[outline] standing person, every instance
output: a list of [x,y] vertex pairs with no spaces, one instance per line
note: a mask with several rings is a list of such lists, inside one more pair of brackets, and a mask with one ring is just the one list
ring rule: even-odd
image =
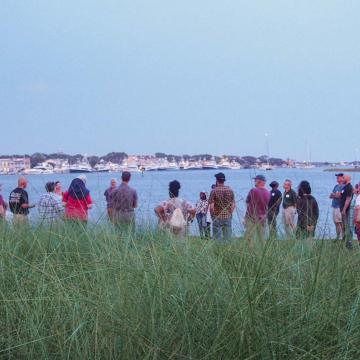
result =
[[[0,220],[5,220],[6,218],[6,213],[8,206],[8,205],[4,200],[2,195],[0,193]],[[2,184],[0,184],[0,192],[2,189]]]
[[355,185],[354,192],[355,199],[354,214],[353,221],[355,228],[355,233],[356,233],[359,244],[360,244],[360,183],[359,183]]
[[296,225],[295,226],[296,206],[297,200],[297,196],[296,192],[292,188],[292,183],[290,179],[286,179],[283,186],[284,187],[283,200],[283,221],[285,229],[286,236],[293,236]]
[[111,179],[110,182],[110,186],[109,188],[105,190],[104,194],[107,206],[107,212],[109,220],[112,221],[112,209],[110,203],[110,196],[112,192],[116,189],[117,184],[116,179]]
[[277,217],[279,213],[282,200],[282,194],[280,190],[279,189],[279,184],[276,180],[270,183],[271,190],[270,193],[271,197],[268,205],[268,213],[267,217],[269,228],[270,237],[272,238],[276,238],[277,234]]
[[159,220],[159,227],[169,229],[173,234],[181,237],[186,235],[186,230],[188,221],[191,221],[195,216],[196,211],[191,203],[179,197],[179,191],[182,185],[176,180],[169,183],[169,199],[159,204],[155,209],[155,213]]
[[221,241],[225,241],[229,240],[232,236],[232,215],[235,209],[235,198],[233,190],[229,187],[224,185],[226,179],[224,173],[219,173],[215,175],[216,180],[216,184],[215,188],[211,192],[209,202],[210,211],[213,223],[213,235],[216,240]]
[[88,211],[92,206],[92,200],[90,195],[90,191],[86,187],[86,183],[87,179],[85,175],[80,175],[79,177],[74,179],[71,183],[68,190],[63,195],[63,204],[65,208],[64,217],[65,220],[69,220],[75,222],[86,224],[88,220]]
[[351,184],[351,177],[348,175],[344,175],[343,180],[343,187],[341,191],[340,204],[340,209],[342,217],[343,235],[343,240],[345,240],[347,249],[352,249],[352,240],[353,234],[352,234],[350,214],[351,204],[352,199],[353,195],[353,188]]
[[46,193],[41,196],[38,205],[39,216],[41,223],[48,224],[46,225],[51,225],[61,220],[64,212],[64,208],[61,200],[57,194],[55,194],[55,184],[57,183],[52,182],[48,182],[45,186]]
[[196,204],[196,218],[198,223],[200,235],[201,238],[209,238],[210,236],[210,230],[209,225],[207,221],[208,206],[208,202],[207,197],[205,192],[200,192],[200,198],[198,202]]
[[315,234],[316,227],[319,216],[319,209],[318,204],[316,200],[311,194],[311,187],[308,181],[302,181],[299,185],[298,192],[297,207],[298,217],[296,233],[296,236],[300,238],[314,238]]
[[342,217],[340,209],[340,204],[341,192],[343,188],[343,180],[344,174],[342,173],[337,173],[339,174],[335,174],[337,181],[337,183],[334,187],[332,192],[329,197],[332,199],[332,209],[333,221],[335,225],[336,229],[336,232],[337,240],[341,239],[343,236],[343,228]]
[[16,224],[23,225],[27,225],[28,221],[29,209],[36,207],[29,204],[29,197],[27,191],[25,190],[27,186],[27,181],[25,177],[21,176],[18,180],[18,187],[13,190],[10,194],[9,199],[9,206],[10,210],[13,215],[13,221],[16,226]]
[[116,226],[131,226],[132,229],[135,225],[135,209],[138,204],[138,200],[137,193],[134,189],[129,186],[129,184],[131,177],[131,173],[127,171],[124,171],[121,178],[122,182],[119,187],[111,191],[109,201],[109,205],[112,210],[112,220]]
[[252,240],[254,237],[258,237],[263,241],[264,235],[267,215],[269,200],[270,202],[270,192],[265,188],[266,180],[265,176],[261,175],[257,175],[253,180],[255,181],[255,187],[250,190],[246,199],[247,208],[245,216],[245,226],[246,230],[245,237],[250,245],[252,245]]

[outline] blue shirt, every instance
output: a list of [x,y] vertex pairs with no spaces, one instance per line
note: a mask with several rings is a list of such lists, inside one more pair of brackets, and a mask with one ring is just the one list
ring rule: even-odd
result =
[[[332,207],[335,208],[340,208],[340,199],[333,199],[332,202]],[[342,191],[343,187],[343,185],[338,184],[334,186],[333,193],[340,192]]]

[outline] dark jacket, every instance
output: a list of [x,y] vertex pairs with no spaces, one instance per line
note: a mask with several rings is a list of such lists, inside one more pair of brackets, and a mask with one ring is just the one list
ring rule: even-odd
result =
[[307,227],[310,226],[316,227],[319,216],[319,209],[318,204],[315,198],[311,195],[304,195],[297,198],[297,204],[298,220],[297,225],[300,230],[307,231]]

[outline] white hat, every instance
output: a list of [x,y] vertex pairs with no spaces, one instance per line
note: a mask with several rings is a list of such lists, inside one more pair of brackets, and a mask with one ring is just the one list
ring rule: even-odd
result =
[[86,175],[79,175],[77,178],[81,180],[85,183],[87,182],[87,178]]

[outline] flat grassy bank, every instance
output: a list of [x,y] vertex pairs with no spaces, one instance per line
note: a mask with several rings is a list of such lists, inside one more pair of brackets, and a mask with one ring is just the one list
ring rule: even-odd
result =
[[221,245],[196,238],[181,240],[150,232],[140,232],[135,235],[120,234],[110,229],[95,229],[84,232],[68,227],[50,230],[41,228],[26,232],[3,227],[0,231],[0,265],[1,269],[0,296],[0,357],[12,359],[66,358],[133,359],[360,359],[360,262],[358,245],[350,252],[341,244],[330,241],[303,242],[299,241],[269,241],[263,246],[257,243],[251,251],[243,240],[235,240],[231,245]]

